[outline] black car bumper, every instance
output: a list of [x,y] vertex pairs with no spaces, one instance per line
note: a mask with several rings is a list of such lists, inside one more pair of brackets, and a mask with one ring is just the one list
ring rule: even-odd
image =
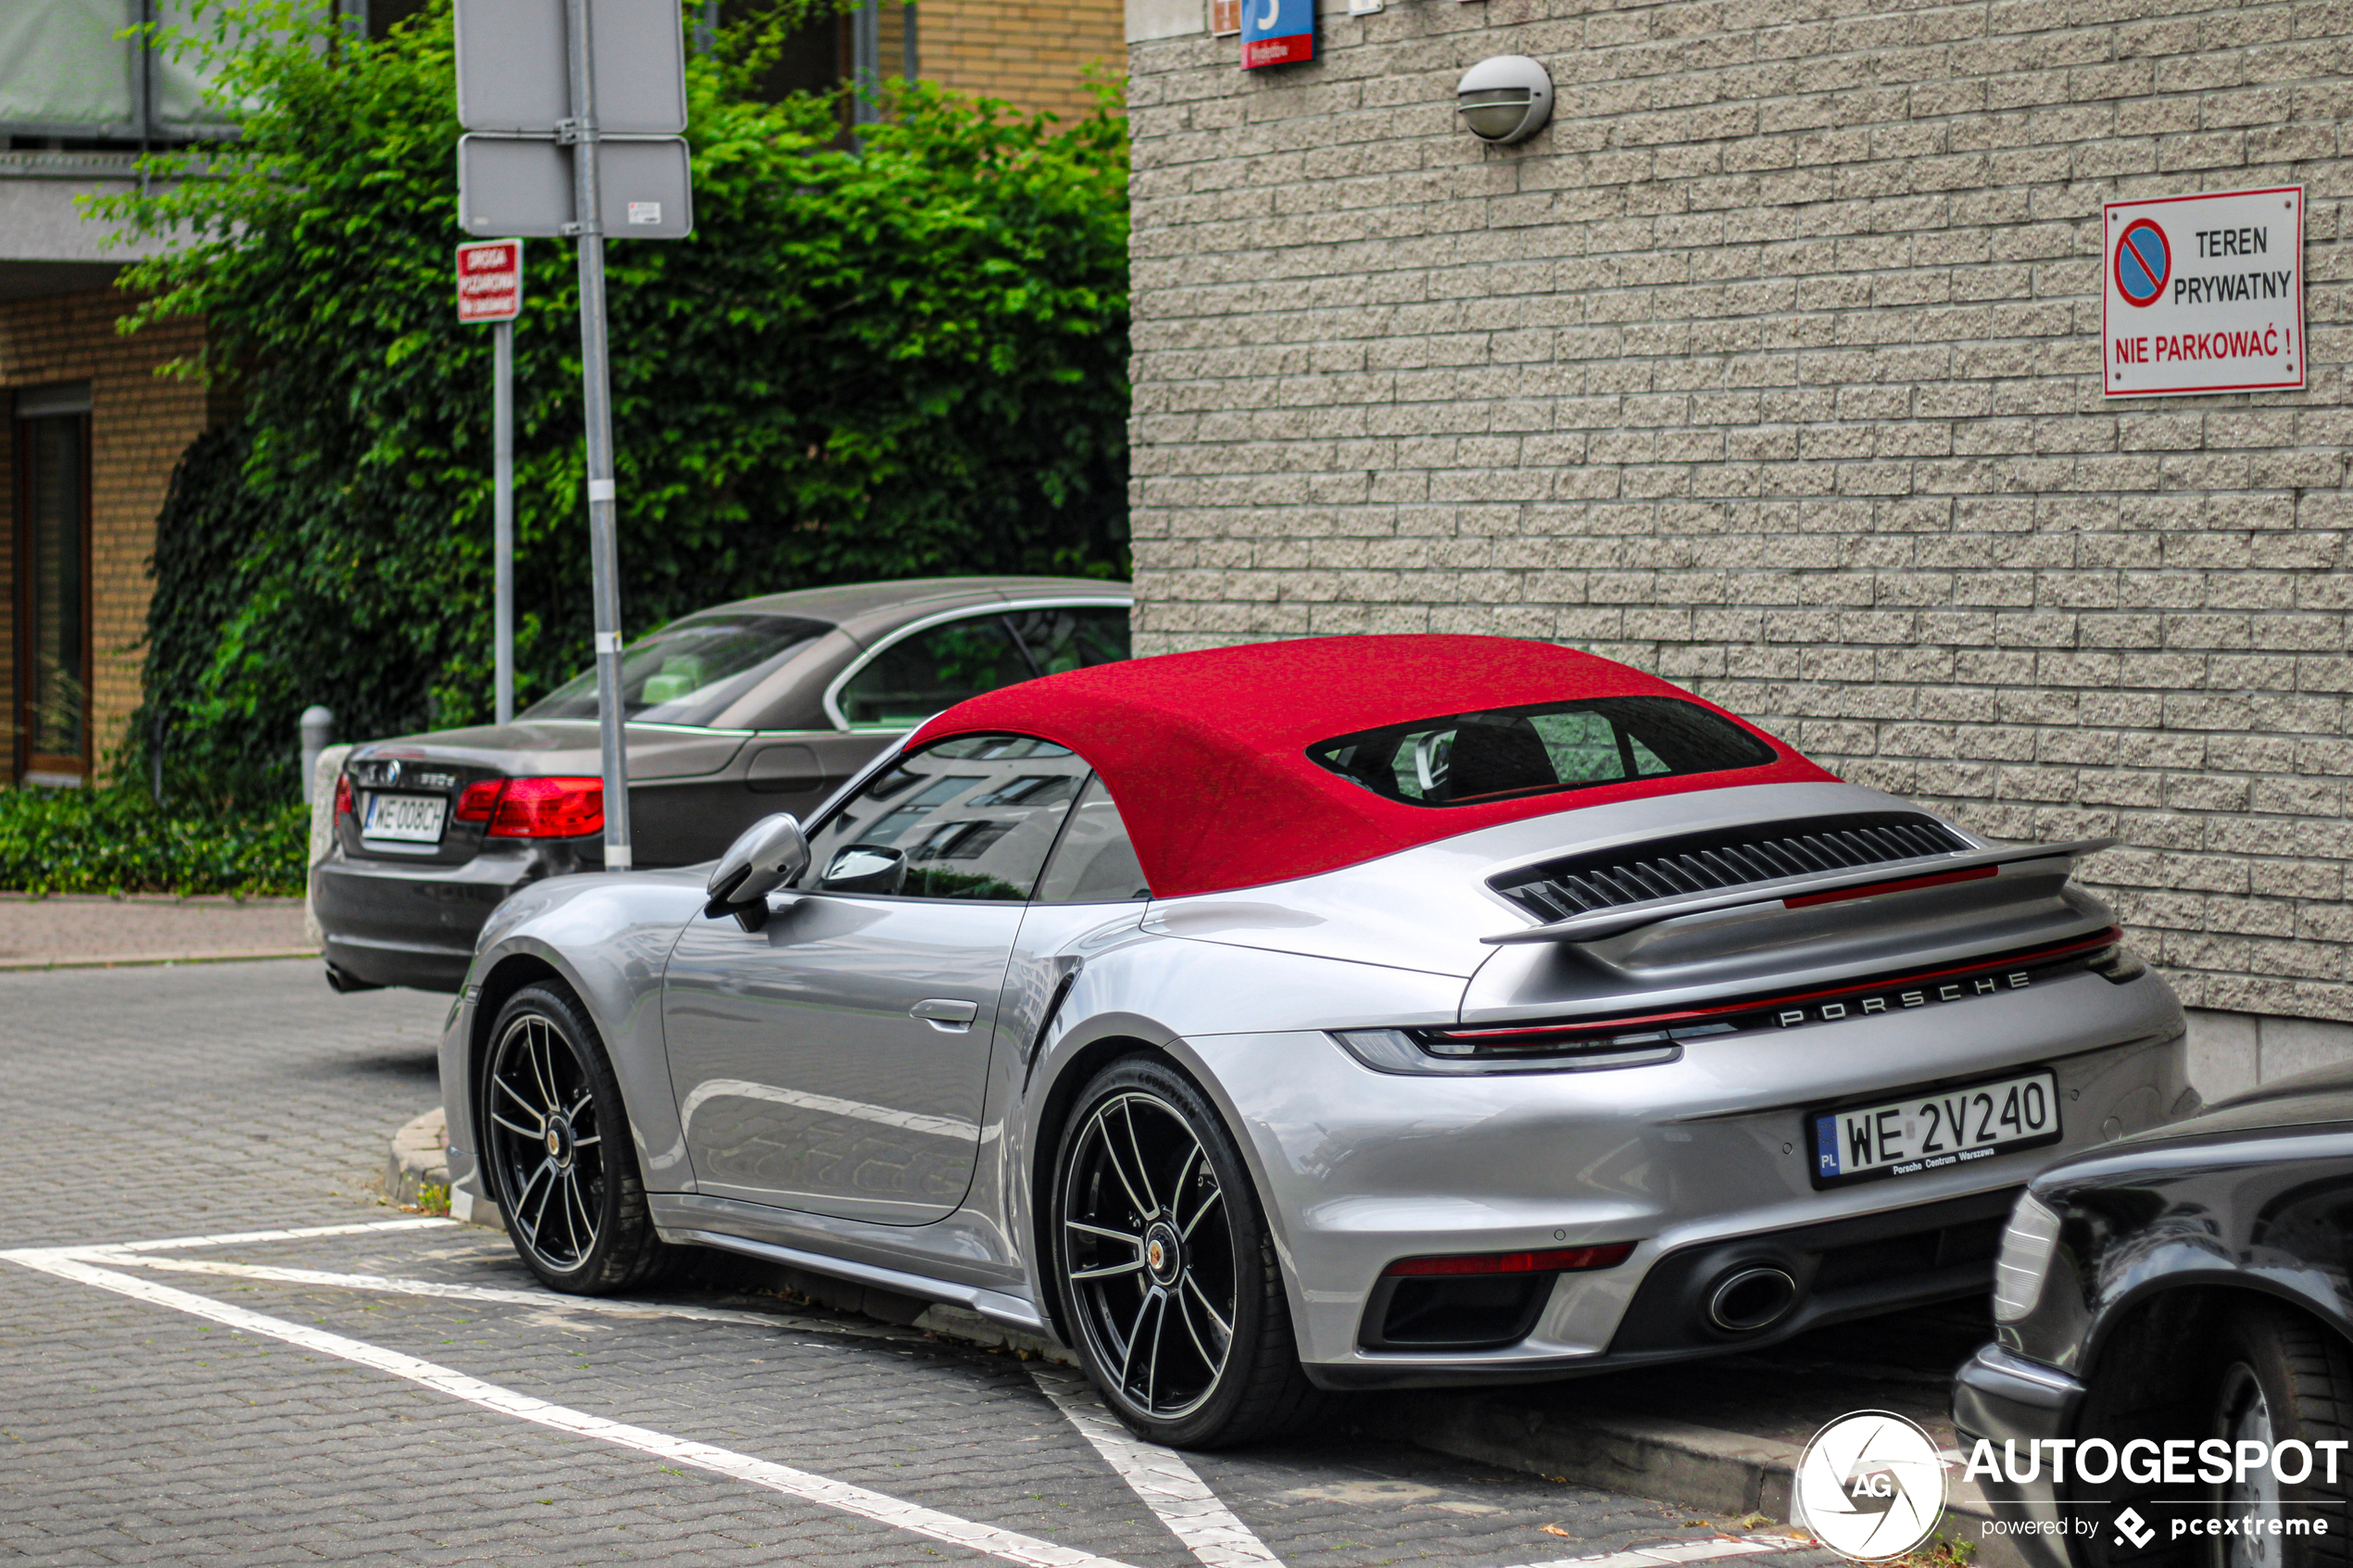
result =
[[1997,1474],[1988,1476],[1982,1470],[1975,1481],[1992,1507],[1986,1531],[2002,1533],[2033,1568],[2070,1568],[2066,1532],[2071,1524],[2056,1496],[2048,1461],[2033,1467],[2034,1480],[2013,1483],[2000,1468],[2007,1443],[2014,1443],[2019,1469],[2026,1469],[2032,1440],[2060,1437],[2071,1432],[2085,1389],[2064,1373],[1987,1344],[1957,1372],[1953,1411],[1965,1460],[1980,1438],[1992,1443]]
[[361,985],[402,986],[449,993],[459,991],[481,930],[492,910],[515,889],[547,876],[581,869],[582,857],[572,840],[519,846],[510,853],[484,852],[461,864],[407,864],[346,857],[339,848],[313,871],[312,899],[323,935],[326,963]]

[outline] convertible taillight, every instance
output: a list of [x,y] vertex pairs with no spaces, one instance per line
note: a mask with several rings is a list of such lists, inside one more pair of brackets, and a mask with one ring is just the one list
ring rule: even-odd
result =
[[507,781],[494,778],[476,782],[466,786],[452,811],[456,821],[487,822],[491,821]]
[[347,774],[338,774],[333,809],[334,816],[338,818],[354,815],[356,811],[355,797],[350,779]]
[[508,780],[497,797],[487,836],[508,838],[548,838],[583,836],[603,830],[603,781],[598,778],[544,777]]
[[1412,1258],[1393,1261],[1383,1272],[1390,1276],[1452,1276],[1590,1271],[1616,1267],[1632,1254],[1634,1243],[1621,1243],[1541,1250]]

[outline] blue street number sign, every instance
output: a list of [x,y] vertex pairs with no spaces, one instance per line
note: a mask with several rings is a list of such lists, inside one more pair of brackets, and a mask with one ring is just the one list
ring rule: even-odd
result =
[[1242,65],[1245,69],[1313,60],[1315,56],[1315,0],[1243,0]]

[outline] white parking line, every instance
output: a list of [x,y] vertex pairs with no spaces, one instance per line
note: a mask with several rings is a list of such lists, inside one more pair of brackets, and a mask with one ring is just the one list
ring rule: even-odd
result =
[[1208,1568],[1254,1568],[1281,1562],[1249,1527],[1232,1513],[1176,1450],[1142,1441],[1105,1414],[1090,1387],[1033,1363],[1032,1374],[1044,1394],[1165,1525]]
[[0,1252],[0,1258],[45,1273],[381,1371],[497,1413],[745,1481],[783,1494],[1031,1568],[1127,1568],[1114,1560],[979,1524],[769,1461],[556,1405],[405,1354],[229,1305],[88,1262],[67,1248]]
[[1811,1544],[1784,1537],[1743,1537],[1663,1544],[1659,1546],[1591,1557],[1560,1560],[1527,1565],[1527,1568],[1661,1568],[1661,1564],[1679,1564],[1747,1555],[1784,1552],[1802,1549]]
[[69,1249],[72,1257],[95,1263],[350,1290],[461,1300],[629,1318],[676,1318],[811,1333],[885,1339],[920,1339],[922,1336],[909,1331],[842,1323],[786,1313],[571,1296],[545,1290],[521,1290],[383,1275],[345,1273],[279,1266],[220,1262],[207,1260],[157,1257],[123,1248],[99,1247]]
[[115,1252],[142,1252],[208,1248],[434,1228],[450,1228],[458,1222],[440,1218],[422,1217],[397,1220],[208,1235],[121,1243],[103,1243],[79,1248],[52,1249],[78,1255],[97,1250]]

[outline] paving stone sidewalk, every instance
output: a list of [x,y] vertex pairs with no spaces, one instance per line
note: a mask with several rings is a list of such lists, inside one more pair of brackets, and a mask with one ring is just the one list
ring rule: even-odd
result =
[[170,895],[93,896],[0,894],[0,971],[218,960],[316,952],[318,945],[305,934],[304,901],[299,897],[235,899],[225,897],[182,897]]

